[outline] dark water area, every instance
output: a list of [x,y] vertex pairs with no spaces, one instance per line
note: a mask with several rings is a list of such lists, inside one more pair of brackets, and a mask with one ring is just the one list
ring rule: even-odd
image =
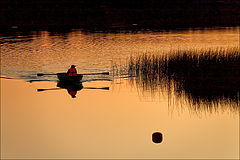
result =
[[175,51],[174,53],[167,55],[144,55],[132,57],[130,58],[128,66],[128,74],[132,77],[136,77],[136,85],[143,91],[158,92],[160,88],[167,90],[170,94],[172,91],[179,97],[185,96],[191,104],[202,106],[199,104],[204,103],[204,107],[215,106],[221,103],[233,103],[236,110],[239,108],[240,78],[240,52],[239,48],[233,48],[231,49],[200,50],[190,51]]
[[133,31],[138,30],[149,30],[170,29],[196,27],[229,26],[239,26],[240,12],[239,10],[240,4],[239,0],[210,0],[212,1],[205,0],[191,1],[173,0],[169,1],[157,0],[137,0],[123,0],[119,1],[105,0],[60,0],[51,0],[53,1],[41,0],[30,1],[28,0],[2,0],[0,3],[0,29],[5,30],[43,30],[64,32],[73,29],[82,29],[89,32],[101,31],[114,32],[121,30],[129,30]]

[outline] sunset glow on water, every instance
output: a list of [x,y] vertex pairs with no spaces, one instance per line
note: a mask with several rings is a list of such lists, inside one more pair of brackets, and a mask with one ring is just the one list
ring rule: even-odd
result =
[[[87,158],[104,158],[127,159],[132,158],[181,159],[235,159],[239,157],[239,88],[228,85],[226,90],[218,86],[213,81],[207,84],[215,84],[212,88],[217,87],[216,91],[220,91],[220,95],[214,91],[206,92],[199,87],[199,83],[193,85],[191,80],[182,78],[182,72],[168,70],[173,78],[166,77],[156,79],[150,74],[153,78],[145,79],[144,74],[133,77],[129,77],[122,72],[115,76],[112,69],[114,65],[120,65],[120,68],[127,64],[130,57],[142,55],[163,55],[170,54],[174,51],[197,49],[198,50],[239,48],[239,27],[233,28],[203,29],[155,32],[121,33],[87,33],[77,30],[64,34],[52,34],[46,31],[34,32],[30,34],[20,34],[16,36],[0,37],[1,47],[1,76],[6,78],[1,78],[1,101],[2,157],[7,159],[48,158],[82,159]],[[76,65],[78,73],[110,72],[110,75],[83,76],[83,88],[77,92],[76,98],[72,98],[66,89],[62,89],[57,86],[57,75],[37,76],[37,73],[52,73],[65,72],[72,64]],[[156,132],[161,133],[163,138],[160,143],[154,143],[151,136]],[[239,82],[239,71],[233,69],[235,76],[234,82]],[[239,60],[239,51],[235,55]],[[213,77],[216,81],[223,79]],[[36,91],[41,88],[44,91]]]

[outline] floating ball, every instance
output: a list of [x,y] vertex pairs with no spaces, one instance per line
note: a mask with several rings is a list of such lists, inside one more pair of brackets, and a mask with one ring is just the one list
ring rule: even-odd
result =
[[152,141],[155,143],[161,143],[163,139],[162,133],[158,132],[156,132],[152,134]]

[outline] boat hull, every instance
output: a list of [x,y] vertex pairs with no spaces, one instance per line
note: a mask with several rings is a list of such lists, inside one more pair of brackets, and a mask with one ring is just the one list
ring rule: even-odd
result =
[[69,82],[70,83],[77,82],[81,82],[83,75],[81,74],[77,74],[77,76],[68,76],[68,74],[66,73],[58,73],[57,76],[60,82],[65,82],[65,83]]

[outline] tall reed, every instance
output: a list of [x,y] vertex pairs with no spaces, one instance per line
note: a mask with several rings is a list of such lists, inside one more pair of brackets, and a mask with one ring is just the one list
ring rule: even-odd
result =
[[[143,54],[138,56],[131,56],[128,62],[128,74],[131,76],[136,76],[137,85],[143,88],[143,90],[154,90],[158,87],[169,86],[168,91],[173,91],[178,94],[185,94],[192,103],[198,103],[202,102],[209,103],[217,103],[223,100],[233,102],[239,105],[240,77],[240,49],[236,47],[237,48],[229,48],[225,49],[221,48],[215,49],[208,49],[202,50],[198,49],[192,50],[178,50],[162,55]],[[172,82],[174,82],[174,86],[170,87]]]

